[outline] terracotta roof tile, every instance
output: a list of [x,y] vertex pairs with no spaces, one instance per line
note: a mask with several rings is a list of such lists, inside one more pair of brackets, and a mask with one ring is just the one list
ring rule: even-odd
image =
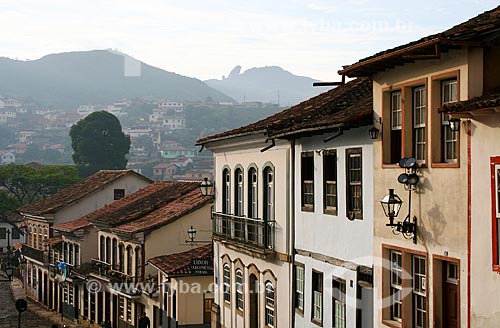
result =
[[105,226],[124,232],[136,232],[148,230],[167,223],[172,220],[200,206],[212,201],[212,196],[202,196],[199,187],[199,181],[160,181],[147,186],[131,194],[104,207],[84,216],[90,223],[98,225]]
[[451,48],[461,45],[465,41],[490,42],[499,38],[500,24],[500,5],[475,17],[440,33],[430,35],[397,47],[379,52],[373,55],[360,60],[356,63],[344,67],[338,74],[345,74],[352,77],[357,76],[371,76],[376,72],[408,62],[413,61],[418,56],[431,56],[435,53],[435,45],[439,44],[441,52],[447,51]]
[[473,98],[463,101],[447,104],[440,108],[439,111],[446,112],[465,112],[491,108],[496,107],[500,107],[500,89],[486,94],[482,96]]
[[191,266],[191,259],[213,259],[213,255],[212,244],[208,244],[203,246],[187,251],[181,253],[165,255],[152,258],[147,261],[152,264],[166,274],[171,276],[174,275],[192,275]]
[[54,231],[55,230],[67,232],[71,232],[87,227],[91,225],[86,217],[83,217],[78,219],[58,224],[53,226]]
[[279,137],[285,135],[299,134],[309,129],[326,130],[331,128],[336,125],[343,125],[346,127],[368,125],[372,124],[372,111],[373,107],[372,92],[372,80],[368,78],[358,78],[291,107],[273,115],[251,124],[242,127],[199,139],[196,144],[203,144],[208,142],[236,136],[254,133],[264,133],[269,137]]
[[41,215],[54,213],[63,208],[70,205],[76,201],[81,199],[123,176],[133,174],[148,180],[147,178],[140,175],[131,170],[101,170],[94,174],[42,200],[32,204],[24,206],[18,209],[19,212],[27,214],[37,215]]

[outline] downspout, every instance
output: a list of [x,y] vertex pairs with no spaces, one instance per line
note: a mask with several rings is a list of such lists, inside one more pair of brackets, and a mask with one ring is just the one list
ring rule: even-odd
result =
[[471,225],[472,221],[471,212],[471,122],[469,119],[467,122],[467,187],[467,205],[468,227],[467,234],[468,232],[467,241],[467,271],[467,327],[471,328],[471,281],[470,283],[471,275]]
[[296,143],[295,139],[290,140],[291,150],[291,189],[291,206],[290,227],[291,231],[290,249],[291,261],[290,280],[291,284],[290,293],[292,307],[291,308],[291,323],[290,327],[295,328],[295,322],[294,320],[295,316],[295,303],[294,290],[295,286],[294,275],[294,271],[295,239],[295,143]]

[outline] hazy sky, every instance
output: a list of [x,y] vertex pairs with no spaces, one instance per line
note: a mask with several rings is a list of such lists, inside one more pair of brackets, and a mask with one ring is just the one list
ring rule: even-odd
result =
[[498,0],[430,1],[308,0],[145,0],[141,1],[47,0],[0,0],[0,56],[22,59],[37,59],[47,54],[67,51],[101,49],[117,49],[149,64],[177,73],[202,79],[219,78],[238,64],[244,69],[269,65],[278,65],[296,74],[324,80],[338,80],[337,70],[375,52],[405,43],[433,33],[439,32],[499,5]]

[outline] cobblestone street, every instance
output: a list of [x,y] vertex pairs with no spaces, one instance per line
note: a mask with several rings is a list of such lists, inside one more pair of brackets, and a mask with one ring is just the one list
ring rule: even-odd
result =
[[[18,328],[18,313],[15,307],[15,300],[21,298],[26,299],[20,281],[16,279],[10,284],[5,276],[0,275],[0,328]],[[28,300],[28,310],[21,314],[21,328],[50,328],[54,323],[60,325],[57,327],[62,327],[61,321],[57,313],[49,311],[34,303]],[[64,322],[69,327],[77,327],[74,323]]]

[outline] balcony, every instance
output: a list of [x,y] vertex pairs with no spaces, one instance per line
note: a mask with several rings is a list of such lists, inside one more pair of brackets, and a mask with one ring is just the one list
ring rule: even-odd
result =
[[275,221],[266,221],[259,219],[250,218],[215,212],[212,212],[212,222],[213,226],[212,230],[214,239],[239,245],[266,252],[270,251],[274,251],[275,243]]
[[126,283],[137,282],[137,279],[123,272],[119,271],[118,265],[113,265],[95,258],[91,260],[95,268],[94,272],[103,277],[104,277],[111,282],[122,282]]
[[25,257],[46,264],[50,263],[49,262],[49,258],[48,253],[33,247],[23,244],[22,247],[22,255]]

